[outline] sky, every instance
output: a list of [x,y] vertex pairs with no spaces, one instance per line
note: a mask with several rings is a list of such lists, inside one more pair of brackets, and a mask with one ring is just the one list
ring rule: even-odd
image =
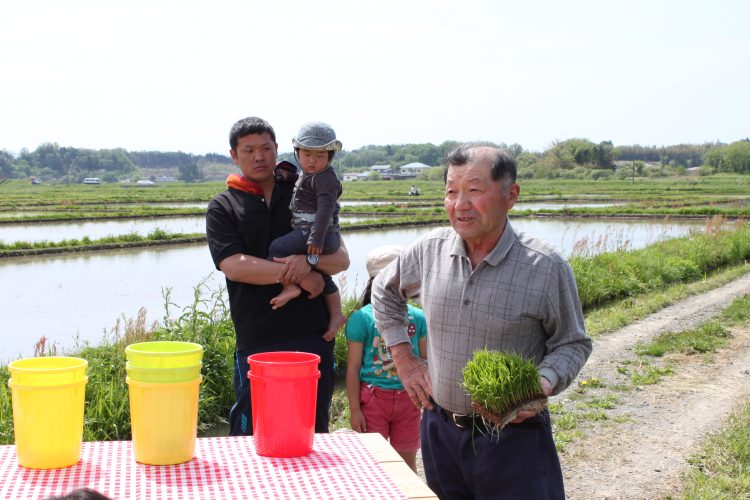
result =
[[638,0],[623,2],[544,0],[537,1],[279,0],[274,1],[26,0],[0,3],[0,148],[13,154],[50,142],[69,147],[229,154],[228,133],[232,123],[246,116],[262,116],[274,126],[281,151],[291,151],[291,139],[305,121],[324,121],[332,125],[347,151],[371,144],[440,143],[447,140],[516,143],[531,151],[542,151],[558,140],[585,138],[595,142],[610,140],[616,145],[664,145],[721,141],[727,143],[750,136],[750,1],[682,1]]

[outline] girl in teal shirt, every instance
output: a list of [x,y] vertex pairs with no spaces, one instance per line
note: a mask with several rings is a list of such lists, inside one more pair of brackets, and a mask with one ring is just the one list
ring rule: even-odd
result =
[[[368,254],[366,265],[370,277],[361,301],[362,306],[350,316],[346,326],[346,334],[348,341],[348,359],[346,379],[352,429],[358,432],[378,432],[390,441],[391,445],[411,468],[416,471],[416,455],[420,445],[420,432],[421,410],[415,407],[402,385],[389,351],[375,326],[370,301],[370,293],[373,279],[381,270],[398,257],[403,250],[400,246],[390,245],[374,249]],[[408,333],[414,354],[426,359],[427,330],[422,310],[408,304]]]

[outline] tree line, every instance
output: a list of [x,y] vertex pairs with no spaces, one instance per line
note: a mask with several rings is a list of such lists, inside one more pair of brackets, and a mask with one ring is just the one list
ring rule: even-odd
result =
[[[520,178],[623,178],[632,176],[634,168],[638,175],[663,176],[684,173],[687,168],[704,166],[702,173],[727,172],[750,173],[750,154],[744,153],[746,147],[750,147],[747,139],[727,145],[722,143],[686,144],[663,146],[650,146],[632,145],[616,146],[610,141],[595,143],[587,139],[575,138],[554,142],[543,152],[526,151],[519,143],[510,144],[486,142],[480,143],[506,149],[517,159]],[[334,165],[340,175],[348,171],[366,171],[373,165],[390,165],[394,171],[407,163],[417,162],[432,166],[440,166],[444,155],[460,143],[453,141],[447,141],[441,144],[370,145],[350,151],[343,151],[335,156]],[[442,179],[442,170],[437,169],[424,175]],[[284,159],[289,159],[292,153],[287,153]]]
[[[750,139],[744,139],[730,144],[714,143],[655,146],[632,145],[616,146],[610,141],[595,143],[587,139],[574,138],[553,143],[543,152],[526,151],[520,144],[482,143],[507,149],[517,159],[520,178],[603,178],[634,175],[636,168],[639,175],[667,175],[684,172],[686,168],[701,166],[704,173],[727,172],[750,174]],[[41,178],[53,181],[77,183],[86,177],[98,177],[107,183],[135,177],[153,177],[156,172],[171,172],[186,183],[204,180],[207,171],[220,172],[233,168],[231,158],[220,154],[197,155],[181,152],[136,151],[130,152],[122,148],[98,150],[58,146],[54,143],[45,143],[32,151],[24,150],[16,157],[4,150],[0,150],[0,178]],[[395,170],[404,165],[417,162],[430,166],[440,166],[444,155],[460,143],[453,141],[446,141],[438,145],[427,143],[391,145],[370,145],[349,151],[342,151],[335,156],[334,165],[339,175],[349,171],[364,171],[377,164],[389,165]],[[289,159],[293,153],[283,153],[280,158]],[[437,170],[428,175],[441,176]]]
[[203,180],[202,167],[209,164],[222,164],[231,165],[231,158],[219,154],[196,155],[180,152],[139,151],[129,152],[122,148],[112,149],[90,149],[67,147],[61,147],[55,143],[44,143],[33,151],[23,150],[16,158],[4,150],[0,150],[0,178],[40,178],[77,184],[87,177],[97,177],[106,182],[115,182],[133,177],[153,177],[155,172],[175,171],[181,180],[192,182]]

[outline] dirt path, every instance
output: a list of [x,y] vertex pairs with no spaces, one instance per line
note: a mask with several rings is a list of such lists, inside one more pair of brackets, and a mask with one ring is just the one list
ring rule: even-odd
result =
[[[680,474],[688,468],[686,459],[699,450],[706,435],[719,429],[731,411],[750,399],[750,327],[733,329],[730,345],[712,356],[708,363],[705,356],[673,356],[674,374],[664,378],[657,384],[622,393],[607,389],[602,390],[619,398],[615,408],[607,411],[609,419],[584,430],[584,435],[567,446],[561,456],[567,496],[572,499],[652,499],[675,493],[680,482]],[[578,380],[598,378],[609,388],[621,383],[623,375],[616,370],[624,361],[636,358],[633,349],[638,342],[645,342],[662,332],[688,330],[706,321],[730,304],[734,298],[750,292],[750,273],[716,290],[692,297],[595,341],[592,355]],[[554,399],[575,407],[575,385]]]

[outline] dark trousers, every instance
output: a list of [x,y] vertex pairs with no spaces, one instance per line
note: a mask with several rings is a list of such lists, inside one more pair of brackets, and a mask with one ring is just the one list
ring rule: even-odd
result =
[[474,429],[459,427],[436,406],[434,410],[424,410],[421,426],[421,450],[427,484],[441,499],[459,500],[480,499],[565,499],[561,468],[553,440],[548,411],[517,425],[509,425],[494,435]]
[[[307,242],[310,232],[309,230],[295,229],[290,232],[273,240],[269,248],[268,260],[276,257],[284,257],[292,255],[307,253]],[[328,230],[324,239],[322,251],[323,254],[331,254],[336,252],[340,246],[340,232]],[[324,281],[324,288],[323,293],[327,295],[336,292],[338,288],[330,276],[322,273]]]
[[236,351],[234,355],[234,378],[233,385],[236,398],[236,402],[231,409],[229,417],[230,423],[229,436],[252,435],[252,414],[250,385],[247,375],[249,368],[247,357],[260,352],[283,351],[298,351],[318,354],[322,358],[318,367],[321,375],[318,381],[316,406],[315,433],[327,433],[329,420],[330,408],[334,386],[334,348],[335,342],[322,340],[322,331],[320,335],[314,335],[295,340],[251,350]]

